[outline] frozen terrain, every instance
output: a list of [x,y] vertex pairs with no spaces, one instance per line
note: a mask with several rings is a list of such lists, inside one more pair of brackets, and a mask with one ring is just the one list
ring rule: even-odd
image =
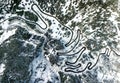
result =
[[0,83],[120,83],[120,25],[120,0],[0,0]]

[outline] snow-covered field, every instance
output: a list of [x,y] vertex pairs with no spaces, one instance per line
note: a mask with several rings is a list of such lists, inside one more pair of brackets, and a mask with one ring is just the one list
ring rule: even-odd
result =
[[0,4],[0,79],[2,83],[23,83],[21,82],[28,83],[120,83],[120,67],[119,69],[120,63],[120,27],[120,13],[119,9],[120,9],[119,5],[120,1],[114,0],[95,0],[91,1],[87,0],[62,0],[64,1],[50,0],[43,1],[35,0],[19,0],[21,1],[6,0],[8,4],[2,3],[5,1],[2,0]]

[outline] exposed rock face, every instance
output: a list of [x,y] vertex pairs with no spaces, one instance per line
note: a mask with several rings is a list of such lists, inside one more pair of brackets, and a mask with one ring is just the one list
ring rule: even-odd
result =
[[120,11],[119,0],[1,0],[0,3],[0,79],[1,83],[120,83],[120,59],[120,19],[119,21],[120,15]]

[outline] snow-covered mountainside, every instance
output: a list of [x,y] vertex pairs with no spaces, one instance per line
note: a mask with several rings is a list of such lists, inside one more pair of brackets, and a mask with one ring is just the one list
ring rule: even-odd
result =
[[120,0],[0,0],[0,83],[120,83],[120,24]]

